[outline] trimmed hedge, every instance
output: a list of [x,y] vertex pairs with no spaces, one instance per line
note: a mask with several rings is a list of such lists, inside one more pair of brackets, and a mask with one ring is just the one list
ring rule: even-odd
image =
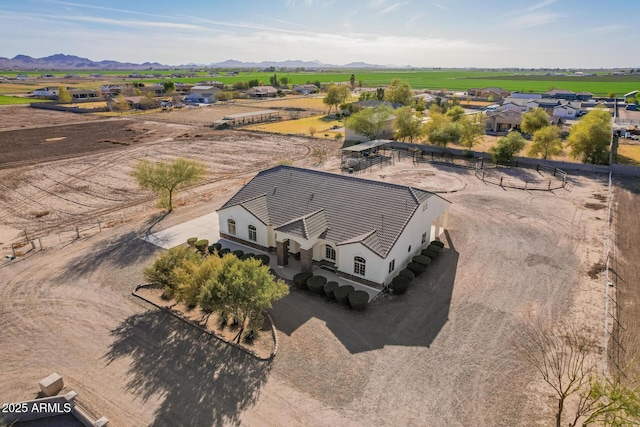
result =
[[328,281],[330,282],[325,283],[323,287],[324,292],[326,297],[331,300],[335,300],[334,291],[335,289],[339,287],[339,286],[338,282],[332,281]]
[[263,254],[257,254],[259,255],[255,255],[255,258],[260,260],[261,261],[263,265],[267,265],[267,267],[270,263],[270,259],[269,255]]
[[349,305],[355,310],[362,311],[366,309],[368,304],[369,299],[369,295],[367,292],[360,290],[356,290],[348,296]]
[[426,266],[422,264],[414,262],[412,262],[408,264],[407,268],[411,271],[417,276],[418,276],[426,271]]
[[432,261],[430,257],[422,255],[417,255],[419,256],[414,256],[412,259],[413,262],[425,265],[426,266],[428,266]]
[[293,276],[293,279],[294,283],[298,288],[303,289],[307,289],[307,284],[306,284],[308,279],[313,276],[311,272],[301,272]]
[[222,248],[219,252],[220,257],[232,252],[231,251],[229,248]]
[[431,249],[427,248],[422,251],[423,254],[427,256],[433,260],[438,257],[438,252],[435,251]]
[[[433,258],[428,255],[427,253],[431,253],[431,250],[426,248],[421,251],[421,255],[429,257],[433,262]],[[430,252],[427,252],[428,251]]]
[[333,293],[337,301],[342,304],[348,304],[349,302],[348,298],[350,294],[354,292],[354,287],[350,285],[342,285],[344,286],[339,286],[335,289]]
[[240,258],[241,260],[245,260],[253,258],[255,258],[255,254],[251,253],[244,253]]
[[244,251],[240,250],[233,250],[232,252],[237,258],[241,258],[244,254]]
[[326,277],[322,276],[313,276],[308,278],[306,282],[307,287],[312,293],[319,294],[324,294],[324,286],[327,282]]
[[190,247],[194,247],[195,242],[199,241],[197,237],[192,237],[187,239],[187,243]]
[[439,246],[433,245],[429,244],[426,249],[428,250],[432,250],[439,254],[440,252],[441,254],[442,248]]
[[402,276],[399,275],[394,278],[390,286],[390,287],[393,291],[394,294],[401,294],[405,293],[408,288],[411,281],[411,280],[406,277]]
[[210,242],[206,239],[200,239],[202,240],[197,240],[194,244],[194,245],[199,252],[204,253],[209,243]]
[[444,247],[444,243],[440,241],[434,240],[435,241],[431,241],[429,245],[434,245],[440,247],[442,249]]
[[413,280],[415,277],[415,273],[408,269],[404,269],[399,272],[399,276],[405,277],[409,279],[409,280]]

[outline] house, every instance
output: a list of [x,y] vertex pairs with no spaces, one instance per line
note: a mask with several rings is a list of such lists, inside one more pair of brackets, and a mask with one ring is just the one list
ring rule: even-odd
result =
[[432,240],[439,236],[442,228],[447,226],[450,202],[435,194],[421,189],[383,182],[362,179],[351,176],[281,165],[260,172],[217,211],[221,237],[259,250],[276,252],[278,266],[286,266],[291,256],[299,257],[302,271],[310,271],[315,263],[334,270],[338,275],[377,287],[385,286]]
[[509,98],[514,99],[528,99],[526,100],[533,99],[538,99],[542,98],[542,94],[527,93],[513,92],[509,97]]
[[576,100],[581,101],[587,101],[593,98],[594,95],[590,92],[582,91],[576,93]]
[[522,119],[522,113],[518,111],[500,111],[498,112],[492,112],[487,114],[486,125],[486,129],[487,133],[506,133],[511,129],[515,129],[520,126]]
[[150,85],[142,87],[139,88],[140,92],[142,95],[146,95],[150,92],[152,96],[160,96],[165,94],[166,92],[164,85],[155,83],[155,84]]
[[186,102],[199,103],[207,104],[214,103],[216,100],[215,95],[222,90],[213,86],[204,86],[198,85],[194,86],[190,89],[190,93],[185,99]]
[[297,84],[293,84],[292,89],[293,91],[302,94],[309,94],[316,93],[320,90],[319,89],[316,85],[312,84],[305,84],[301,85]]
[[277,97],[277,89],[271,86],[257,86],[249,89],[246,92],[248,95],[254,98]]
[[55,87],[46,87],[37,89],[32,92],[33,96],[40,97],[44,97],[48,98],[55,99],[58,97],[59,91],[59,87],[57,86]]
[[567,102],[553,108],[552,112],[552,116],[556,117],[573,119],[579,116],[577,115],[581,110],[579,101],[578,103]]
[[473,88],[468,90],[467,93],[469,96],[486,98],[501,99],[505,98],[509,96],[511,92],[497,87],[488,87],[486,88]]
[[99,92],[95,90],[74,89],[70,89],[69,92],[73,100],[78,100],[91,99],[98,98],[99,96]]
[[554,89],[543,93],[543,98],[563,99],[571,101],[577,100],[577,93],[567,90],[559,89]]

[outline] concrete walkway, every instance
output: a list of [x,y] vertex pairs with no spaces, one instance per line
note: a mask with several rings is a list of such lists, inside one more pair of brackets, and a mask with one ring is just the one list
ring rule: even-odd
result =
[[[247,246],[220,238],[218,216],[216,211],[206,215],[146,236],[142,239],[166,250],[184,244],[191,237],[197,237],[201,239],[206,239],[211,243],[217,242],[221,243],[223,248],[228,248],[232,250],[241,250],[246,253],[265,254],[270,257],[270,265],[280,277],[291,280],[293,276],[301,271],[301,263],[290,256],[288,265],[284,267],[277,266],[276,254],[263,252]],[[379,294],[380,290],[338,276],[334,273],[313,265],[313,274],[326,277],[328,281],[335,281],[342,285],[351,285],[357,290],[363,290],[369,294],[369,301]]]
[[219,224],[217,212],[213,212],[203,216],[166,229],[152,234],[146,235],[143,240],[165,249],[169,249],[180,245],[186,243],[187,239],[191,237],[196,237],[200,239],[207,239],[211,243],[216,242],[220,239],[219,230]]

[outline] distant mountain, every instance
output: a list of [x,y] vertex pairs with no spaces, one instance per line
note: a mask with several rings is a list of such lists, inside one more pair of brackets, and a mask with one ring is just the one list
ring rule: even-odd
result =
[[126,63],[115,61],[107,60],[96,62],[89,59],[71,55],[59,54],[55,54],[50,56],[41,58],[35,58],[25,55],[18,55],[13,58],[8,58],[0,57],[0,69],[9,70],[34,70],[38,69],[47,70],[83,70],[92,69],[99,70],[116,69],[128,70],[141,69],[165,69],[170,67],[155,62],[155,63],[146,62],[142,64]]
[[222,62],[207,64],[209,65],[191,63],[178,66],[170,66],[157,63],[146,62],[139,64],[109,60],[95,61],[73,55],[56,54],[41,58],[35,58],[25,55],[18,55],[13,58],[0,57],[0,70],[138,70],[184,68],[200,68],[204,67],[217,68],[252,68],[263,69],[271,67],[280,68],[295,68],[318,69],[343,68],[412,68],[409,66],[401,67],[385,65],[379,65],[362,62],[354,62],[342,65],[327,64],[317,60],[309,61],[297,60],[250,62],[246,62],[230,59]]

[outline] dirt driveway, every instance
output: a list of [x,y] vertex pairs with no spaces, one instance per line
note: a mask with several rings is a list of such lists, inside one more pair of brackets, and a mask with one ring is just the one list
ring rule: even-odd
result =
[[[38,380],[56,370],[79,395],[80,403],[97,415],[106,415],[114,426],[145,425],[428,425],[441,426],[549,425],[552,417],[547,396],[533,370],[512,354],[510,341],[518,338],[523,322],[530,316],[553,320],[566,315],[598,331],[603,317],[601,277],[591,278],[586,274],[595,263],[603,261],[605,219],[599,205],[605,187],[599,178],[575,177],[573,191],[527,192],[485,185],[466,170],[404,161],[383,170],[373,170],[361,177],[422,186],[439,191],[460,190],[443,196],[453,202],[444,252],[426,275],[403,296],[386,296],[363,313],[353,312],[296,289],[274,307],[273,316],[280,335],[280,351],[271,364],[260,363],[197,332],[129,296],[133,287],[142,280],[141,271],[159,250],[139,238],[151,223],[149,202],[138,207],[142,218],[78,241],[42,251],[17,262],[0,262],[0,327],[0,366],[4,376],[0,392],[3,402],[32,398]],[[173,156],[191,146],[216,172],[229,174],[220,187],[205,186],[188,191],[182,207],[155,227],[161,228],[207,213],[221,205],[244,181],[248,168],[274,165],[281,156],[298,155],[302,165],[310,166],[314,160],[305,158],[308,142],[284,137],[251,139],[240,134],[232,139],[211,137],[151,145],[134,156]],[[133,156],[121,156],[117,159],[85,157],[77,163],[59,163],[48,175],[92,162],[98,166],[85,180],[106,175],[111,186],[124,189],[132,186],[120,164],[129,162]],[[101,199],[83,193],[84,203],[102,206]],[[322,168],[335,171],[339,162],[335,155]],[[68,203],[56,201],[58,209],[72,209]],[[210,146],[216,147],[216,157],[208,156]],[[17,222],[30,220],[8,213]],[[254,158],[245,157],[250,148]]]

